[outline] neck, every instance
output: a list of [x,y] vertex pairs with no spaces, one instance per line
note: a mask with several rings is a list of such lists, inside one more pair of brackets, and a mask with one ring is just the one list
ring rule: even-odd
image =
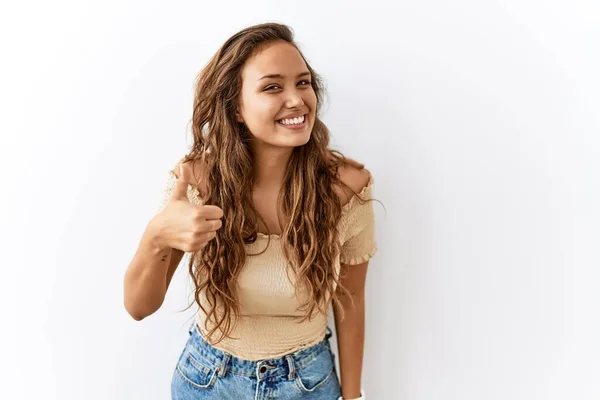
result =
[[284,177],[286,172],[287,164],[292,154],[293,148],[279,147],[264,145],[254,149],[255,171],[254,175],[255,187],[266,188],[282,188]]

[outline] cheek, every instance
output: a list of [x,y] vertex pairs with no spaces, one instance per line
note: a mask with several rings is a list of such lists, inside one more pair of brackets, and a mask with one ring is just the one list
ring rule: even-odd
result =
[[275,118],[278,112],[281,108],[281,104],[277,101],[276,101],[274,97],[270,98],[266,98],[255,98],[249,103],[251,107],[247,107],[247,113],[249,117],[253,119],[255,123],[266,123],[275,122]]
[[308,96],[305,101],[310,107],[312,112],[316,112],[317,99],[316,94],[314,91],[311,91],[311,92]]

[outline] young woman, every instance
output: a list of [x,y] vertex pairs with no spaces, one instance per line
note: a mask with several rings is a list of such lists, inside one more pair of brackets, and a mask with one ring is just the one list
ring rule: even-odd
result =
[[[175,367],[171,383],[172,399],[362,399],[361,380],[364,340],[364,289],[368,262],[376,250],[372,196],[373,177],[364,166],[329,148],[329,132],[318,116],[324,92],[320,78],[306,60],[293,40],[292,31],[285,25],[270,23],[245,28],[228,39],[199,74],[193,109],[193,147],[169,173],[164,198],[158,212],[149,223],[125,275],[124,290],[125,308],[138,321],[155,312],[161,306],[170,281],[185,252],[191,253],[188,270],[195,286],[194,299],[199,308],[186,344]],[[339,379],[329,341],[328,306],[333,304],[340,363]]]

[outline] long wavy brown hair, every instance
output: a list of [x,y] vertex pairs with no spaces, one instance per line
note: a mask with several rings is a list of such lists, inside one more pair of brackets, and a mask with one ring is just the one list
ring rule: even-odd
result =
[[[204,204],[218,205],[224,212],[223,224],[216,236],[201,251],[193,253],[189,261],[189,271],[194,283],[194,301],[188,308],[196,302],[206,315],[205,327],[209,319],[215,324],[207,334],[210,338],[219,328],[221,332],[220,341],[233,330],[240,308],[236,293],[237,278],[248,257],[254,256],[246,253],[245,245],[257,240],[258,220],[264,221],[253,206],[253,155],[249,146],[252,136],[244,124],[236,121],[235,112],[238,107],[242,84],[241,72],[244,62],[274,41],[285,41],[297,48],[306,63],[312,77],[312,86],[317,98],[317,115],[310,139],[305,145],[294,148],[288,164],[282,189],[278,198],[278,215],[284,254],[296,277],[296,294],[302,285],[308,290],[310,300],[300,307],[306,313],[300,322],[312,317],[315,311],[327,314],[328,299],[340,304],[339,295],[334,289],[335,284],[348,295],[334,269],[334,261],[340,251],[338,228],[343,209],[342,201],[334,189],[336,185],[350,191],[353,195],[360,196],[341,181],[337,168],[348,165],[361,169],[364,165],[344,157],[340,152],[329,148],[330,135],[326,126],[319,118],[325,92],[322,79],[309,64],[294,41],[293,32],[288,26],[275,23],[266,23],[245,28],[228,39],[198,74],[193,105],[192,128],[193,146],[182,162],[201,162],[201,168],[191,168],[200,175],[194,177],[198,185],[198,195]],[[202,304],[200,297],[203,290],[208,304]]]

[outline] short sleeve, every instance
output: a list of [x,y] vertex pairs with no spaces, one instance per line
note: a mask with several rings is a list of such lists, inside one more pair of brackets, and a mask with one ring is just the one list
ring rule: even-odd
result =
[[[176,182],[178,179],[172,169],[168,174],[159,199],[159,203],[157,208],[156,213],[157,214],[163,210],[166,206],[169,201]],[[189,184],[188,187],[188,193],[187,191],[188,198],[192,204],[200,205],[201,201],[198,196],[197,190],[194,186]]]
[[375,221],[372,197],[373,178],[371,177],[369,182],[363,189],[360,194],[365,201],[360,201],[355,195],[344,207],[341,224],[341,233],[343,238],[340,259],[340,263],[350,265],[354,265],[366,262],[377,252],[377,246],[375,232]]

